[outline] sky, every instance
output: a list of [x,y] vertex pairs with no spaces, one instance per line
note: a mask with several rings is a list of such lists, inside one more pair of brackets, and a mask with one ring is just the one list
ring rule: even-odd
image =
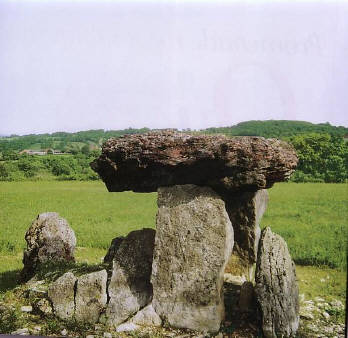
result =
[[348,126],[348,2],[296,1],[183,1],[118,1],[0,0],[0,135],[23,134],[94,129],[155,128],[201,129],[209,127],[230,126],[246,120],[284,119]]

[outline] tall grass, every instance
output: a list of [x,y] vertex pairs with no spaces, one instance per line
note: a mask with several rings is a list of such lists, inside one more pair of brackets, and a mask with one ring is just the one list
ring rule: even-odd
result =
[[116,236],[123,235],[133,230],[145,227],[154,227],[156,210],[156,194],[136,194],[131,192],[113,193],[108,193],[103,183],[99,182],[0,182],[0,252],[15,252],[25,247],[24,235],[33,220],[40,213],[50,211],[58,212],[60,216],[66,219],[75,232],[77,239],[77,245],[83,247],[108,248],[112,239]]
[[[18,255],[25,246],[24,236],[25,232],[37,214],[48,211],[56,211],[63,217],[67,219],[76,234],[79,247],[107,249],[112,238],[143,227],[154,227],[156,210],[156,194],[136,194],[131,192],[115,193],[108,193],[103,183],[99,182],[53,182],[0,182],[0,256]],[[281,183],[269,190],[270,198],[268,209],[262,220],[262,226],[269,226],[286,240],[293,258],[297,263],[315,265],[327,265],[335,268],[346,269],[348,226],[347,218],[348,184],[325,184],[319,183],[311,184]]]
[[262,220],[262,226],[270,225],[272,230],[279,234],[286,240],[292,256],[297,264],[316,265],[327,265],[334,268],[346,269],[347,263],[348,228],[348,184],[302,183],[283,183],[275,185],[269,192],[270,199],[268,208]]

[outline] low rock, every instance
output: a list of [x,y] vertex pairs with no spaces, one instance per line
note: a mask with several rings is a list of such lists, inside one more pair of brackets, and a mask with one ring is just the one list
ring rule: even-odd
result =
[[140,327],[137,325],[133,323],[129,322],[119,325],[116,329],[116,332],[126,332],[135,331],[139,329]]
[[67,334],[68,333],[66,329],[63,329],[61,332],[62,337],[63,336],[66,336]]
[[29,335],[29,329],[27,328],[19,328],[21,329],[17,329],[16,331],[11,332],[11,335]]
[[67,272],[50,285],[48,289],[48,296],[51,301],[53,305],[53,309],[56,316],[62,319],[69,319],[73,317],[74,313],[75,304],[74,300],[75,284],[77,279],[72,272]]
[[39,333],[41,330],[41,326],[34,326],[33,330],[35,334],[36,333]]
[[54,212],[49,212],[38,215],[26,233],[25,237],[27,244],[27,248],[24,252],[23,261],[24,267],[21,273],[21,279],[24,281],[29,279],[34,275],[35,271],[40,264],[50,262],[54,263],[63,261],[68,262],[74,261],[74,252],[76,244],[76,238],[74,232],[70,227],[67,221]]
[[158,314],[155,311],[152,305],[153,304],[150,304],[144,308],[137,313],[130,321],[131,323],[143,326],[160,326],[162,325],[162,321]]
[[262,313],[262,330],[266,338],[275,338],[280,336],[287,337],[294,336],[298,330],[299,324],[299,296],[298,287],[296,279],[295,265],[291,258],[285,241],[278,235],[272,233],[271,229],[268,227],[262,231],[259,247],[259,255],[257,260],[255,293]]
[[47,290],[42,288],[34,287],[29,289],[28,288],[27,294],[28,292],[28,298],[30,299],[43,298],[47,297]]
[[300,311],[300,317],[304,319],[311,320],[315,319],[314,318],[314,315],[310,312]]
[[33,311],[33,307],[31,306],[22,306],[21,309],[22,312],[27,312],[28,313]]
[[242,286],[244,282],[246,282],[246,280],[245,276],[237,276],[233,275],[230,273],[225,273],[224,276],[224,282],[233,284],[234,285]]
[[340,311],[344,309],[344,306],[342,302],[338,300],[334,300],[330,302],[330,305],[332,309]]
[[325,311],[324,312],[323,310],[322,315],[326,320],[329,320],[330,319],[330,315]]
[[108,291],[110,299],[106,311],[107,324],[116,326],[120,324],[136,313],[143,307],[150,303],[152,296],[152,287],[150,280],[152,265],[153,252],[155,237],[155,230],[151,229],[144,229],[133,231],[126,236],[119,247],[113,261],[113,269]]
[[47,299],[43,298],[41,299],[38,300],[38,301],[34,303],[34,310],[39,313],[44,315],[48,315],[52,313],[53,311],[52,307],[50,303]]
[[77,284],[75,301],[76,303],[75,316],[76,320],[84,322],[92,323],[96,323],[98,320],[101,312],[104,308],[107,302],[106,284],[107,282],[107,273],[105,269],[101,271],[93,272],[82,276],[78,278]]

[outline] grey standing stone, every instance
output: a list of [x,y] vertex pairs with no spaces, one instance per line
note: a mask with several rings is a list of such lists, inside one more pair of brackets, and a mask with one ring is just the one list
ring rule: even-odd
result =
[[234,229],[234,239],[235,241],[232,255],[225,270],[233,275],[239,275],[244,276],[249,280],[253,280],[254,274],[254,270],[253,266],[256,262],[257,258],[258,246],[261,232],[260,225],[261,218],[266,210],[268,202],[268,193],[266,189],[262,189],[254,192],[242,192],[227,194],[229,195],[224,194],[223,197],[226,205],[226,209]]
[[107,302],[106,284],[107,282],[107,274],[106,270],[102,270],[84,275],[78,278],[77,284],[76,299],[75,298],[76,304],[75,317],[77,321],[92,323],[96,323],[98,320],[101,312],[104,308]]
[[67,221],[54,212],[41,213],[36,219],[35,219],[25,235],[25,239],[27,243],[27,248],[24,252],[23,261],[24,267],[21,274],[22,280],[27,280],[34,274],[36,269],[40,264],[48,262],[69,262],[74,261],[74,252],[76,244],[76,238],[74,232],[70,227]]
[[56,316],[62,319],[69,319],[73,317],[74,313],[75,306],[74,301],[74,294],[75,284],[77,280],[73,273],[67,272],[50,285],[48,289],[48,296],[51,301],[53,305],[53,309]]
[[141,230],[133,231],[124,238],[118,249],[113,261],[113,268],[110,283],[108,289],[108,293],[110,298],[106,312],[107,324],[116,326],[123,322],[142,308],[151,302],[152,294],[152,286],[150,282],[153,253],[155,237],[155,230],[151,229],[143,229]]
[[152,304],[157,314],[163,319],[167,320],[171,326],[201,331],[217,332],[224,317],[223,284],[224,269],[233,247],[233,229],[223,201],[211,188],[192,185],[182,185],[158,189],[158,210],[156,222],[156,234],[154,258],[152,269],[153,299]]
[[295,265],[290,256],[286,243],[279,235],[275,234],[267,227],[262,232],[260,241],[259,256],[257,261],[255,293],[262,313],[262,327],[265,338],[290,337],[295,336],[299,326],[299,295],[296,277]]

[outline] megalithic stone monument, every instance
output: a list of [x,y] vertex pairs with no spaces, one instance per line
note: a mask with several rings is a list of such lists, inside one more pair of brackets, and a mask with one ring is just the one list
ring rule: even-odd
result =
[[258,246],[261,233],[259,223],[267,205],[268,197],[266,189],[270,188],[274,183],[287,180],[295,169],[298,160],[295,152],[289,144],[280,140],[257,137],[240,137],[228,138],[224,136],[190,135],[172,131],[163,131],[144,134],[130,135],[108,140],[103,146],[101,156],[90,165],[100,176],[110,191],[158,192],[158,207],[154,254],[151,279],[153,290],[152,306],[157,313],[172,326],[212,332],[217,332],[224,317],[224,305],[222,299],[223,272],[227,269],[231,274],[244,275],[253,282],[253,267],[257,261]]

